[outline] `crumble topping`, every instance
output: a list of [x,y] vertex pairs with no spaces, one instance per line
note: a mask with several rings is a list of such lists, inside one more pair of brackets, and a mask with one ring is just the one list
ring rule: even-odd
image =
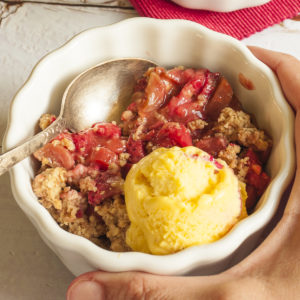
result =
[[101,216],[105,224],[107,229],[106,234],[109,239],[111,243],[111,250],[119,252],[125,251],[129,251],[131,249],[127,245],[125,241],[125,235],[130,223],[128,217],[125,204],[124,197],[119,195],[109,200],[104,201],[103,203],[95,207],[95,212]]
[[46,113],[47,114],[43,114],[40,118],[39,123],[39,127],[43,130],[45,129],[52,123],[56,120],[56,116],[54,114],[50,114]]
[[208,125],[208,123],[203,120],[199,119],[197,120],[196,120],[188,122],[187,127],[192,131],[199,129],[203,129],[204,127]]
[[51,143],[55,146],[59,145],[63,146],[69,150],[69,151],[73,151],[75,150],[75,146],[72,140],[68,138],[62,138],[61,140],[57,140],[57,139],[52,141]]
[[230,142],[237,142],[243,146],[248,147],[252,147],[258,151],[266,151],[271,144],[271,140],[266,136],[265,132],[256,128],[251,122],[250,115],[242,111],[236,111],[229,107],[227,107],[222,110],[218,119],[217,123],[213,129],[214,132],[223,134]]
[[63,189],[66,185],[67,176],[66,175],[67,173],[65,169],[60,167],[55,168],[49,168],[44,171],[35,177],[32,185],[34,193],[39,197],[42,205],[46,208],[51,208],[52,206],[57,209],[62,209],[62,202],[60,198],[60,195]]

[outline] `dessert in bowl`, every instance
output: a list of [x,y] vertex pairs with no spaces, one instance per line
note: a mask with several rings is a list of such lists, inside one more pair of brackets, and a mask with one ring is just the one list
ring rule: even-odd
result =
[[[246,111],[255,115],[259,128],[264,128],[272,138],[273,146],[266,168],[271,178],[271,182],[251,215],[238,223],[226,236],[216,242],[200,246],[194,246],[170,255],[154,255],[137,252],[113,252],[97,246],[85,238],[70,233],[60,228],[45,208],[40,204],[31,187],[32,180],[36,174],[37,167],[33,159],[29,158],[18,164],[10,171],[13,193],[18,203],[36,227],[43,239],[75,275],[88,271],[98,269],[114,271],[139,270],[161,274],[183,274],[196,269],[198,273],[212,265],[221,264],[250,236],[258,235],[274,214],[279,203],[280,197],[292,176],[294,165],[293,140],[293,115],[283,97],[277,81],[271,70],[254,58],[248,49],[234,39],[208,30],[200,25],[186,21],[162,21],[139,18],[125,21],[107,27],[91,29],[78,35],[61,48],[48,55],[36,66],[27,82],[13,100],[9,124],[4,142],[5,149],[11,148],[36,132],[37,121],[42,114],[48,112],[59,114],[61,96],[69,82],[82,71],[105,60],[123,57],[139,57],[149,59],[160,65],[168,67],[181,65],[197,68],[206,68],[215,72],[220,72],[227,78]],[[254,89],[247,89],[240,83],[241,73],[252,82]],[[25,109],[29,106],[36,107],[32,112]]]
[[[98,111],[96,120],[77,132],[66,129],[33,154],[42,166],[33,181],[33,189],[41,204],[46,208],[61,227],[70,232],[87,238],[101,247],[119,252],[133,250],[154,254],[171,254],[191,246],[210,243],[225,235],[237,222],[247,216],[246,207],[249,214],[268,185],[270,178],[263,169],[272,148],[272,141],[266,133],[255,126],[253,118],[245,112],[227,80],[218,72],[213,73],[204,68],[198,69],[179,67],[168,69],[157,66],[144,71],[139,77],[131,79],[135,86],[127,97],[120,97],[111,108],[127,105],[121,116],[120,122],[113,121],[99,122],[99,112],[103,110],[103,87],[98,77],[93,73],[101,94],[93,93],[93,112]],[[50,126],[49,130],[59,122],[54,115],[44,114],[39,121],[41,129]],[[86,89],[85,82],[79,79],[79,90]],[[81,93],[82,103],[91,103]],[[79,78],[85,78],[85,71]],[[111,104],[116,100],[112,97]]]

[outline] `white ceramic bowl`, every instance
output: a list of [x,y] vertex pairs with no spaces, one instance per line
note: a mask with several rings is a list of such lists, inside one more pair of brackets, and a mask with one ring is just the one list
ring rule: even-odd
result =
[[[96,269],[111,271],[139,270],[161,274],[185,274],[192,271],[198,274],[211,273],[226,267],[241,244],[252,237],[252,241],[246,252],[251,248],[259,237],[259,233],[273,216],[279,203],[281,195],[292,177],[294,168],[293,131],[293,115],[283,96],[276,79],[271,70],[255,58],[245,46],[233,38],[211,31],[194,22],[179,20],[156,20],[145,18],[134,18],[106,27],[90,29],[76,36],[60,48],[43,58],[34,69],[27,81],[14,98],[11,107],[7,131],[3,144],[4,149],[9,149],[36,133],[36,125],[40,115],[46,112],[59,113],[62,95],[69,82],[82,71],[105,60],[123,57],[139,57],[152,60],[163,66],[175,66],[180,65],[198,67],[203,66],[213,71],[219,71],[225,75],[233,87],[235,92],[243,104],[245,109],[256,116],[259,126],[267,130],[273,138],[274,146],[267,167],[272,180],[253,214],[239,223],[223,239],[211,244],[192,247],[172,255],[158,256],[135,252],[117,253],[105,250],[95,245],[86,239],[67,232],[60,228],[47,211],[38,201],[31,188],[31,182],[34,176],[34,161],[29,157],[10,170],[11,185],[16,201],[35,226],[43,239],[69,269],[76,275]],[[237,76],[241,72],[253,82],[255,90],[250,91],[241,86]]]
[[266,3],[272,1],[270,0],[171,0],[174,2],[179,5],[187,8],[196,9],[207,10],[219,12],[229,12],[241,9],[262,5]]

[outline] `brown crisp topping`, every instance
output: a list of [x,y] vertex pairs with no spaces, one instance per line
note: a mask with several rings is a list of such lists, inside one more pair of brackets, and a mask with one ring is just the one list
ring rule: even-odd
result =
[[70,232],[77,235],[82,236],[90,240],[96,244],[100,246],[102,246],[99,239],[100,236],[105,235],[106,230],[106,226],[100,218],[96,218],[89,220],[89,219],[85,217],[83,218],[78,218],[73,222],[69,223],[65,229]]
[[111,243],[111,247],[110,248],[114,251],[122,252],[130,250],[126,243],[126,231],[129,226],[130,222],[127,213],[124,198],[121,196],[116,196],[112,199],[106,200],[98,206],[95,207],[95,212],[101,216],[103,220],[107,227],[107,231],[106,236],[110,239]]
[[261,151],[266,151],[268,148],[271,142],[269,138],[265,135],[264,131],[260,130],[256,128],[242,128],[238,130],[237,138],[238,140],[243,146],[248,147],[252,147],[256,150]]
[[223,134],[229,141],[233,142],[237,142],[243,146],[247,147],[251,147],[259,151],[264,151],[268,149],[271,144],[271,141],[262,130],[258,130],[251,122],[250,115],[242,111],[236,111],[229,107],[225,107],[222,111],[218,119],[217,123],[212,130],[217,134]]
[[92,216],[88,217],[84,213],[81,218],[76,216],[79,210],[82,209],[82,210],[86,209],[86,199],[82,195],[75,190],[69,189],[71,188],[66,188],[62,195],[62,209],[55,209],[53,206],[47,209],[51,215],[62,228],[69,232],[77,235],[82,236],[90,240],[96,244],[102,247],[107,247],[102,239],[99,239],[99,237],[104,236],[106,232],[106,227],[102,219],[98,217]]
[[241,150],[240,146],[235,144],[231,144],[233,143],[229,144],[225,150],[221,150],[218,155],[218,157],[222,159],[233,169],[237,168],[238,160],[239,159],[237,155]]
[[208,123],[203,120],[199,119],[197,120],[191,121],[187,123],[188,128],[192,131],[199,129],[203,129],[204,127],[208,125]]
[[247,174],[249,167],[249,159],[250,158],[246,157],[241,159],[239,159],[236,167],[234,171],[235,171],[235,175],[236,174],[240,181],[245,182],[245,178]]
[[43,157],[41,161],[41,167],[42,169],[46,169],[47,167],[52,165],[53,164],[51,160],[46,157]]
[[121,167],[125,166],[126,165],[128,158],[129,160],[130,154],[128,153],[121,153],[119,156],[119,163]]
[[74,222],[76,219],[76,215],[79,209],[84,207],[83,206],[85,205],[86,201],[82,194],[75,190],[70,188],[71,187],[66,187],[60,195],[60,197],[62,201],[62,205],[61,209],[58,209],[59,213],[59,222],[62,224],[68,225],[70,222]]
[[62,203],[60,198],[60,194],[62,190],[66,185],[67,176],[67,172],[64,168],[58,167],[56,168],[49,168],[44,171],[35,177],[32,184],[33,190],[34,192],[40,199],[41,204],[46,208],[53,207],[57,209],[62,209]]
[[39,123],[39,127],[43,130],[47,128],[53,121],[54,120],[56,119],[55,115],[51,114],[46,113],[48,114],[43,114],[40,118]]
[[242,111],[236,111],[229,107],[225,107],[221,112],[216,125],[213,129],[214,132],[222,133],[229,141],[235,141],[237,137],[237,131],[242,128],[248,128],[253,127],[250,120],[250,115],[247,114]]
[[87,176],[85,177],[80,179],[79,182],[80,191],[84,193],[91,191],[92,191],[96,192],[97,190],[96,184],[95,180],[90,177],[91,176]]
[[68,150],[73,151],[75,150],[75,146],[72,140],[67,138],[64,138],[60,140],[56,140],[56,139],[51,142],[54,146],[61,145],[68,149]]
[[245,182],[245,177],[248,171],[248,163],[249,157],[241,158],[237,155],[241,152],[241,147],[238,145],[232,143],[228,145],[226,149],[219,152],[218,157],[222,159],[233,169],[235,174],[236,174],[240,181]]

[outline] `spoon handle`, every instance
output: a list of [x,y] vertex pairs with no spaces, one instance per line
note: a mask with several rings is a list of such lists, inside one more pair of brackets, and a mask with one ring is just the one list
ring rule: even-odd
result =
[[8,151],[0,156],[0,176],[4,173],[9,169],[22,160],[30,155],[37,150],[42,147],[53,138],[63,131],[66,127],[66,123],[63,118],[59,118],[44,130],[31,138],[27,140],[22,144]]

